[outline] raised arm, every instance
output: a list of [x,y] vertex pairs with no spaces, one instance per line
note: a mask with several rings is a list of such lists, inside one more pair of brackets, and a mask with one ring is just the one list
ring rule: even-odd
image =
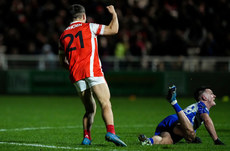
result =
[[209,115],[207,113],[203,113],[202,115],[201,113],[201,118],[203,119],[205,127],[212,138],[215,144],[218,145],[223,145],[223,144],[219,139],[216,132],[213,122]]
[[116,11],[115,10],[113,5],[109,5],[111,6],[107,6],[108,11],[112,14],[112,20],[111,20],[109,25],[105,26],[104,33],[104,35],[113,35],[118,33],[119,25]]

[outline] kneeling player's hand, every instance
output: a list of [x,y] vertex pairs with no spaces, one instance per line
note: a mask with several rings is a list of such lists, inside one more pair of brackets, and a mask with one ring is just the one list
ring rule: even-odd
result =
[[225,145],[218,137],[214,142],[215,145]]
[[202,143],[201,139],[199,137],[195,137],[195,139],[190,143],[196,143],[197,144]]

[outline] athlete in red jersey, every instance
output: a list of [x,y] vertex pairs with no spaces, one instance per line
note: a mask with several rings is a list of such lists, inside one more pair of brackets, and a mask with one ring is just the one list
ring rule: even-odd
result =
[[113,114],[110,101],[110,93],[109,89],[102,72],[100,60],[98,54],[97,39],[97,35],[112,35],[118,32],[119,25],[117,15],[113,6],[107,6],[108,11],[112,14],[112,19],[109,25],[103,25],[92,23],[86,23],[86,16],[84,6],[77,4],[71,6],[70,12],[73,17],[73,21],[65,30],[62,34],[60,38],[59,49],[59,55],[61,64],[69,70],[70,79],[75,86],[83,103],[85,107],[86,113],[84,114],[83,121],[84,137],[82,143],[84,145],[91,145],[91,129],[96,111],[96,104],[93,96],[93,92],[98,99],[102,110],[102,116],[106,126],[107,130],[106,137],[105,135],[106,140],[114,143],[118,146],[127,146],[115,133],[114,127],[114,123]]
[[70,78],[73,83],[82,79],[84,79],[90,77],[98,77],[103,76],[103,73],[102,73],[100,61],[98,56],[97,43],[97,35],[105,33],[104,32],[104,30],[105,26],[92,23],[83,23],[79,21],[75,21],[70,24],[70,25],[63,33],[60,38],[61,45],[65,51],[66,56],[69,62],[69,64]]

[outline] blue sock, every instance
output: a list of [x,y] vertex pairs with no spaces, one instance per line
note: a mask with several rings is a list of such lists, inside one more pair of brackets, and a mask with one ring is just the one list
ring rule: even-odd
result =
[[148,139],[150,140],[152,144],[154,144],[154,140],[151,138]]
[[171,103],[174,108],[176,112],[180,112],[182,110],[178,103],[177,104],[177,100],[175,100],[172,102]]

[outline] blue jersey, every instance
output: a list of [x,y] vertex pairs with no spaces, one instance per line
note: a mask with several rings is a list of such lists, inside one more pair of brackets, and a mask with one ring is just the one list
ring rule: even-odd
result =
[[206,106],[203,102],[199,101],[199,102],[193,104],[187,107],[183,110],[185,114],[188,118],[192,124],[195,131],[198,127],[199,129],[199,127],[203,122],[202,118],[199,116],[204,113],[210,114],[209,113],[209,111]]

